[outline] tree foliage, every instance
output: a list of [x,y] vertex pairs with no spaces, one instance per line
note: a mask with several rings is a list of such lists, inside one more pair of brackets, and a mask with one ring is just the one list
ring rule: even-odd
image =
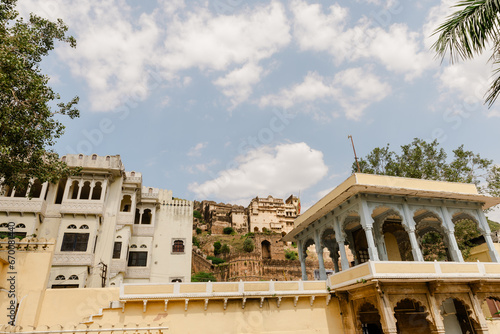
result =
[[213,245],[214,249],[214,255],[216,256],[220,254],[221,253],[221,249],[222,245],[220,241],[215,241]]
[[492,49],[492,54],[491,59],[496,67],[494,71],[495,78],[490,87],[485,101],[491,108],[500,93],[500,71],[498,54],[500,50],[499,28],[500,26],[500,2],[489,0],[461,0],[454,7],[459,9],[448,17],[446,21],[435,30],[434,34],[438,34],[438,38],[433,47],[437,54],[443,58],[449,53],[452,63],[460,59],[464,60],[471,59],[478,55],[483,53],[486,49]]
[[212,273],[203,272],[199,272],[194,274],[191,276],[191,282],[207,282],[211,281],[212,282],[216,282],[216,278],[215,277]]
[[243,245],[243,249],[244,251],[249,253],[253,251],[255,249],[255,245],[252,238],[248,237],[244,242]]
[[229,254],[230,252],[230,246],[229,248],[228,244],[223,244],[221,248],[221,253],[224,254]]
[[62,176],[70,172],[66,164],[60,162],[56,153],[49,149],[64,132],[64,126],[56,119],[56,115],[66,115],[72,118],[78,117],[79,113],[75,106],[78,101],[77,97],[66,103],[60,101],[60,97],[48,84],[49,78],[40,70],[40,61],[53,49],[57,41],[67,43],[72,47],[76,46],[75,38],[66,35],[68,28],[59,18],[55,23],[32,14],[28,20],[23,20],[15,9],[17,0],[2,0],[0,4],[0,184],[12,187],[27,188],[30,178],[39,179],[42,183],[46,181],[54,182]]
[[[409,144],[401,146],[401,153],[391,151],[389,145],[381,148],[375,148],[364,158],[359,159],[360,166],[363,173],[445,181],[454,182],[473,183],[477,185],[480,191],[496,196],[500,195],[500,168],[494,165],[492,160],[482,158],[479,154],[465,150],[463,144],[453,151],[453,159],[449,163],[447,154],[437,141],[427,142],[421,139],[416,138]],[[353,161],[352,171],[357,172],[357,165]]]

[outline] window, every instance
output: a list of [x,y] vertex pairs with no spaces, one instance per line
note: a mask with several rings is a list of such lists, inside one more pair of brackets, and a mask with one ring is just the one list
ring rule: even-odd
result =
[[17,223],[16,228],[26,228],[26,225],[22,223],[18,224]]
[[110,156],[106,156],[106,161],[110,161]]
[[184,242],[181,240],[175,240],[173,244],[172,251],[174,253],[184,253]]
[[79,157],[79,159],[83,159],[83,154],[80,154]]
[[92,155],[92,160],[97,160],[97,155],[95,154]]
[[149,253],[142,251],[143,252],[135,251],[130,251],[129,254],[128,266],[140,266],[144,267],[147,266],[147,254]]
[[8,228],[8,223],[1,223],[0,226],[0,228]]
[[142,248],[147,248],[147,246],[143,244],[139,247]]
[[68,226],[67,229],[77,229],[76,225],[72,224]]
[[84,252],[88,249],[87,248],[89,237],[89,233],[64,233],[63,241],[62,242],[61,251],[73,251]]
[[119,259],[121,255],[121,252],[122,242],[115,242],[114,245],[112,258],[115,259]]
[[182,282],[182,279],[178,278],[175,278],[170,281],[173,283],[178,282]]
[[85,225],[80,226],[80,229],[89,229],[89,226],[84,224]]
[[132,248],[137,248],[137,245],[133,244],[129,247]]
[[69,280],[78,280],[79,279],[77,275],[71,275],[69,278]]
[[65,280],[65,276],[63,275],[59,275],[54,279],[57,280]]

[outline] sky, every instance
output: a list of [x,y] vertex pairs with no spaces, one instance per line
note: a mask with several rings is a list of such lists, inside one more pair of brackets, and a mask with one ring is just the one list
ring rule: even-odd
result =
[[499,143],[500,103],[489,109],[482,104],[490,79],[492,67],[487,53],[471,61],[454,63],[436,57],[431,47],[435,39],[432,33],[452,10],[453,0],[423,0],[415,1],[377,0],[312,1],[302,0],[215,0],[201,1],[179,0],[136,1],[116,0],[19,0],[18,9],[24,15],[30,12],[52,19],[62,18],[77,41],[75,50],[60,42],[42,64],[42,70],[51,78],[50,84],[65,102],[79,95],[80,119],[61,118],[67,129],[54,148],[61,155],[78,153],[121,156],[126,170],[143,172],[143,185],[172,190],[175,197],[193,200],[205,200],[246,205],[255,196],[287,197],[300,194],[302,206],[307,208],[351,175],[353,151],[348,135],[352,135],[358,156],[366,156],[373,148],[388,145],[394,150],[416,138],[438,141],[449,154],[460,145],[498,163],[500,159]]

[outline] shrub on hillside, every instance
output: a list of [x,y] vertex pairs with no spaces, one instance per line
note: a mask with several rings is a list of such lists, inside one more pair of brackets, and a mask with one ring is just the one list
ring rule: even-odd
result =
[[191,282],[206,282],[210,281],[212,282],[216,282],[216,278],[215,277],[212,273],[203,272],[199,272],[197,273],[192,275],[191,278]]
[[255,248],[255,246],[253,240],[250,238],[246,238],[243,244],[243,250],[246,252],[252,252]]
[[223,233],[227,235],[230,235],[235,233],[234,229],[231,227],[226,227],[223,229]]

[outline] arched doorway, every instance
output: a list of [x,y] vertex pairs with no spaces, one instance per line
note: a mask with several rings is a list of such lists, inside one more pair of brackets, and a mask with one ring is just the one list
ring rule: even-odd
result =
[[265,240],[261,242],[262,255],[262,259],[271,259],[271,245],[269,241],[267,240]]
[[443,316],[443,321],[446,333],[469,334],[476,334],[474,321],[469,315],[470,312],[463,302],[457,299],[449,298],[444,300],[441,307],[441,312]]
[[413,261],[413,257],[411,245],[408,235],[402,224],[401,217],[395,216],[385,220],[382,227],[382,233],[383,235],[387,253],[387,257],[389,261]]
[[394,309],[394,314],[397,321],[396,326],[397,324],[398,334],[425,334],[433,332],[429,323],[426,318],[428,314],[425,309],[420,303],[413,300],[407,298],[399,301]]
[[382,328],[380,320],[380,316],[378,311],[372,303],[366,302],[359,308],[358,313],[358,326],[360,326],[360,333],[367,334],[383,334]]

